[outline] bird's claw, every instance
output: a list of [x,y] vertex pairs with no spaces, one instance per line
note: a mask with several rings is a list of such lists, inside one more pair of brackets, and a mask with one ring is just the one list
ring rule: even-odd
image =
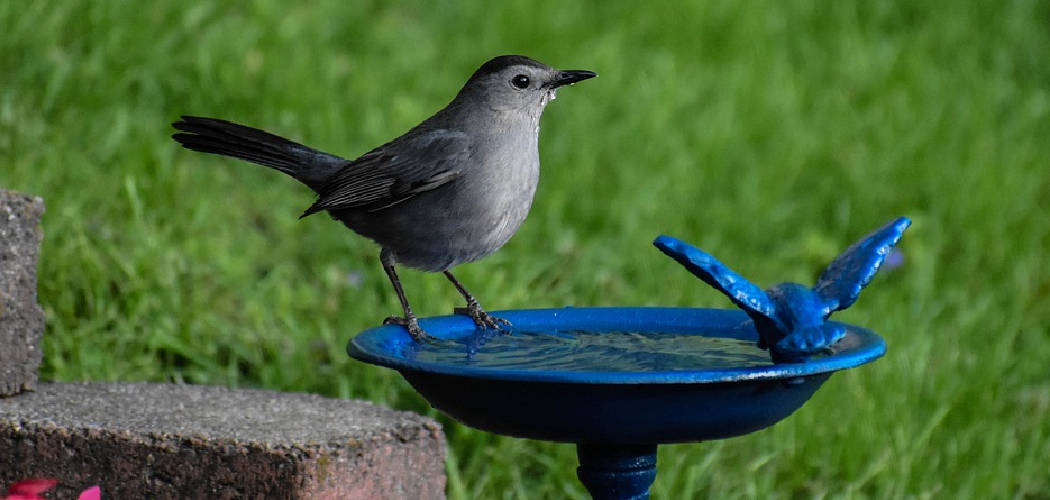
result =
[[476,303],[469,303],[467,307],[461,307],[453,309],[455,314],[465,315],[471,318],[477,327],[503,330],[502,326],[512,326],[508,320],[491,315],[482,309],[480,305]]
[[395,316],[390,316],[383,320],[383,325],[398,325],[404,327],[415,341],[421,343],[425,342],[432,343],[436,341],[436,338],[428,334],[419,326],[418,321],[415,317],[408,318]]

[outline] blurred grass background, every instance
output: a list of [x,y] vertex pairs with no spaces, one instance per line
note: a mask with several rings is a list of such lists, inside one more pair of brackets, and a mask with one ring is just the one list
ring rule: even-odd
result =
[[[218,116],[254,125],[351,158],[403,132],[445,104],[474,69],[494,54],[523,53],[558,67],[596,70],[602,77],[563,91],[547,112],[540,141],[543,172],[532,216],[499,254],[459,269],[459,277],[491,309],[572,305],[684,305],[730,307],[727,301],[655,251],[649,241],[663,232],[702,246],[760,284],[810,280],[844,247],[893,216],[908,215],[916,222],[902,240],[905,266],[884,274],[841,319],[870,327],[888,339],[889,354],[872,365],[837,375],[798,413],[771,429],[728,441],[662,447],[654,498],[1050,498],[1050,222],[1050,6],[1045,2],[655,2],[443,2],[94,2],[0,2],[0,185],[46,198],[39,292],[48,318],[44,380],[153,380],[307,391],[435,414],[395,373],[350,361],[343,350],[349,337],[399,309],[370,244],[323,216],[295,219],[313,198],[306,188],[269,169],[181,150],[167,137],[178,114]],[[585,498],[575,478],[573,446],[494,437],[440,417],[449,437],[448,493],[451,498]],[[442,277],[404,271],[405,286],[421,315],[447,314],[460,298]]]

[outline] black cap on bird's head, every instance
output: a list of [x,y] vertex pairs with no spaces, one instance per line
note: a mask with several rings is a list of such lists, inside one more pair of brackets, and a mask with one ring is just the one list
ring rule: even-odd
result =
[[476,70],[459,95],[478,94],[495,110],[505,110],[528,108],[534,108],[541,111],[549,101],[553,99],[557,88],[598,76],[595,72],[583,70],[558,70],[525,56],[517,55],[502,55],[489,60]]
[[493,58],[486,62],[474,72],[471,78],[472,80],[485,75],[496,73],[513,66],[519,66],[532,67],[539,70],[554,71],[554,69],[540,62],[526,56],[518,55],[502,55]]

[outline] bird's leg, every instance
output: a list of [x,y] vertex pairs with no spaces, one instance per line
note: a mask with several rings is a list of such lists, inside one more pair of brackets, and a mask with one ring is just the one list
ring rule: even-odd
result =
[[477,300],[472,296],[454,276],[451,272],[446,270],[444,274],[449,279],[466,301],[466,307],[453,309],[455,314],[460,314],[469,316],[478,327],[499,328],[504,325],[509,326],[511,323],[507,320],[493,316],[484,311]]
[[413,312],[405,295],[400,281],[394,269],[394,260],[392,254],[383,248],[380,255],[380,259],[383,267],[394,288],[402,307],[404,313],[403,317],[392,316],[387,318],[382,323],[386,325],[395,324],[405,327],[408,331],[412,338],[418,342],[428,341],[432,341],[434,338],[427,334],[418,324],[418,320]]

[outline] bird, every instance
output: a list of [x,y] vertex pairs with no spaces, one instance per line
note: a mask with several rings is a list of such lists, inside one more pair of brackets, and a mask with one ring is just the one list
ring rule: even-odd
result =
[[704,251],[670,236],[662,235],[655,239],[654,245],[704,281],[724,294],[737,306],[745,311],[752,320],[759,335],[759,346],[770,350],[775,360],[789,362],[803,361],[806,356],[825,350],[845,336],[845,330],[839,325],[826,323],[832,312],[849,308],[857,299],[860,292],[871,280],[912,222],[906,217],[899,217],[876,229],[848,248],[828,265],[811,288],[798,283],[784,282],[765,290],[752,283]]
[[486,312],[475,298],[450,271],[456,266],[486,257],[502,247],[520,227],[530,210],[537,187],[540,165],[538,142],[540,116],[559,89],[598,75],[588,70],[558,70],[523,55],[503,55],[488,60],[474,72],[448,105],[404,134],[351,160],[323,152],[256,128],[221,119],[185,115],[171,125],[179,131],[171,137],[187,149],[241,159],[278,170],[305,184],[317,194],[316,201],[301,214],[300,218],[324,211],[354,232],[375,242],[380,247],[379,260],[400,301],[403,315],[386,317],[384,324],[402,325],[415,341],[433,340],[420,326],[406,296],[395,268],[399,266],[444,274],[467,303],[453,312],[469,316],[477,327],[499,329],[511,323]]

